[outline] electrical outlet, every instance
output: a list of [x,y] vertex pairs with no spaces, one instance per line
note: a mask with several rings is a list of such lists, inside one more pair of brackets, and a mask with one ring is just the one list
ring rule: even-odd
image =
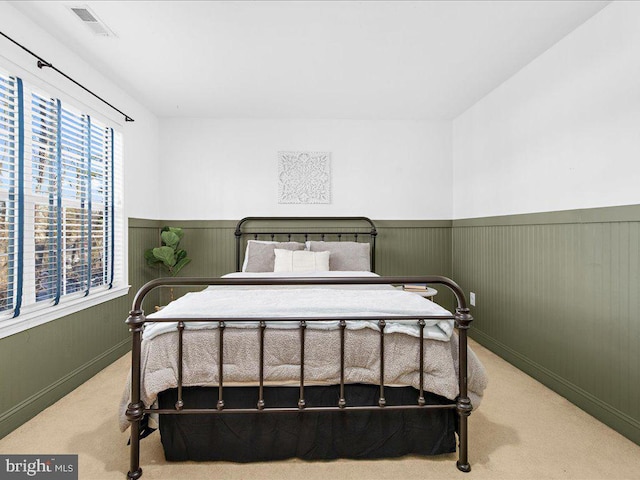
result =
[[472,306],[476,306],[476,294],[474,292],[470,292],[470,305]]

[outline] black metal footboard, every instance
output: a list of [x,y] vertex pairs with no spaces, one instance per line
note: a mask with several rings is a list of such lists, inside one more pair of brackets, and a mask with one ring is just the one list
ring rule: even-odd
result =
[[[140,435],[141,421],[145,413],[174,414],[274,413],[316,411],[345,411],[393,409],[456,409],[459,419],[459,448],[457,466],[462,472],[469,472],[467,419],[473,408],[468,396],[467,383],[467,332],[473,319],[469,312],[464,294],[459,286],[449,278],[438,276],[409,277],[263,278],[256,279],[220,278],[161,278],[147,283],[137,292],[130,315],[126,321],[132,334],[131,399],[126,412],[127,419],[131,422],[130,469],[127,475],[128,480],[142,477],[140,462]],[[154,318],[148,322],[177,322],[178,342],[178,373],[177,400],[173,409],[147,409],[141,400],[141,347],[143,327],[147,321],[142,306],[145,296],[154,289],[160,287],[225,285],[229,286],[290,285],[362,285],[385,284],[399,285],[409,283],[421,283],[438,284],[448,287],[454,294],[457,300],[456,314],[449,316],[425,316],[421,318],[394,315],[393,320],[415,320],[422,334],[427,319],[453,319],[459,335],[459,395],[455,402],[442,405],[427,405],[424,398],[423,384],[424,366],[424,341],[420,336],[420,385],[419,394],[414,404],[397,406],[386,405],[385,394],[385,328],[387,319],[376,317],[320,317],[316,318],[298,317],[233,318],[223,317],[195,318]],[[218,400],[215,408],[186,408],[182,399],[183,379],[183,333],[186,322],[217,322],[220,333],[218,349]],[[268,407],[263,398],[264,374],[264,333],[267,322],[298,322],[300,335],[300,373],[299,396],[297,407]],[[226,408],[224,397],[224,372],[223,363],[225,326],[234,322],[255,322],[260,332],[259,370],[256,381],[259,388],[259,398],[255,408]],[[345,393],[345,323],[352,320],[378,321],[380,333],[380,373],[378,405],[366,406],[349,406]],[[340,390],[339,400],[335,406],[309,407],[305,401],[305,331],[309,322],[339,320],[340,334],[340,351],[332,354],[340,357]]]

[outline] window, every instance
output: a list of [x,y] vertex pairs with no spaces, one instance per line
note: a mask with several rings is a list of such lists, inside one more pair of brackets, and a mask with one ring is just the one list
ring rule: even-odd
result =
[[31,312],[51,311],[60,305],[71,301],[99,295],[123,283],[123,218],[121,206],[121,180],[122,138],[120,133],[105,123],[25,83],[19,78],[0,72],[0,328],[7,319],[17,319]]

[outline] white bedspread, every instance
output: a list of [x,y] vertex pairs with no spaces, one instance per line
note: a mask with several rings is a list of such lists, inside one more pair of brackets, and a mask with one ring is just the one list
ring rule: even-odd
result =
[[[407,315],[419,318],[432,315],[451,316],[444,308],[414,293],[405,292],[388,285],[239,286],[212,286],[201,292],[188,294],[147,318],[175,318],[192,317],[207,318],[217,315],[230,317],[335,316],[339,319],[351,316],[379,315],[386,319],[385,336],[385,386],[420,386],[419,328],[416,321],[391,321],[394,315]],[[177,322],[149,322],[144,329],[141,357],[141,400],[147,406],[153,405],[159,392],[177,386],[179,364]],[[453,400],[458,394],[458,337],[452,330],[452,320],[429,320],[422,342],[424,346],[424,389]],[[218,386],[218,348],[220,333],[217,322],[185,322],[183,386]],[[300,337],[297,323],[268,322],[264,340],[264,385],[298,385],[300,370]],[[224,379],[227,386],[256,385],[260,366],[260,341],[256,321],[243,323],[227,322],[224,337]],[[308,321],[305,345],[305,385],[327,385],[340,383],[340,349],[339,320],[320,323]],[[378,384],[380,380],[380,342],[377,321],[347,321],[347,326],[351,331],[345,336],[344,383]],[[474,407],[478,406],[487,383],[486,371],[469,348],[468,382],[469,394]],[[122,396],[120,426],[123,431],[129,426],[125,413],[130,391],[128,385]],[[365,277],[365,272],[329,272],[321,276]],[[274,273],[264,274],[230,274],[228,278],[272,277]]]
[[[216,317],[235,318],[302,317],[311,319],[315,317],[336,317],[335,321],[307,321],[307,328],[312,329],[330,330],[339,328],[339,320],[351,317],[376,316],[387,320],[385,333],[402,333],[416,337],[421,336],[416,320],[393,320],[393,316],[410,316],[419,319],[425,316],[451,316],[449,312],[437,304],[414,293],[403,291],[388,285],[367,285],[317,285],[295,286],[212,286],[200,292],[190,293],[171,303],[159,312],[149,315],[147,319],[162,318],[199,318]],[[255,273],[235,273],[222,278],[315,277],[378,277],[371,272],[337,272],[333,271],[301,274]],[[444,341],[448,341],[453,331],[453,321],[445,319],[425,320],[423,338]],[[176,330],[176,322],[156,322],[147,324],[144,331],[144,339],[151,339],[158,335]],[[358,330],[366,328],[379,330],[378,321],[347,321],[347,330]],[[187,322],[185,329],[217,329],[217,322]],[[291,329],[300,327],[298,322],[266,322],[269,328]],[[256,328],[256,322],[227,322],[226,327],[247,328]]]

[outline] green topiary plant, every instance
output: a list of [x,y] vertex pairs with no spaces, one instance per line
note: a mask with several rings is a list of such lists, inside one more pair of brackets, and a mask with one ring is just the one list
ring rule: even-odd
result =
[[161,231],[161,247],[151,248],[145,251],[144,256],[149,266],[159,266],[163,268],[172,276],[176,276],[183,267],[190,263],[191,259],[187,258],[187,252],[183,249],[179,248],[179,244],[184,235],[182,228],[164,226]]

